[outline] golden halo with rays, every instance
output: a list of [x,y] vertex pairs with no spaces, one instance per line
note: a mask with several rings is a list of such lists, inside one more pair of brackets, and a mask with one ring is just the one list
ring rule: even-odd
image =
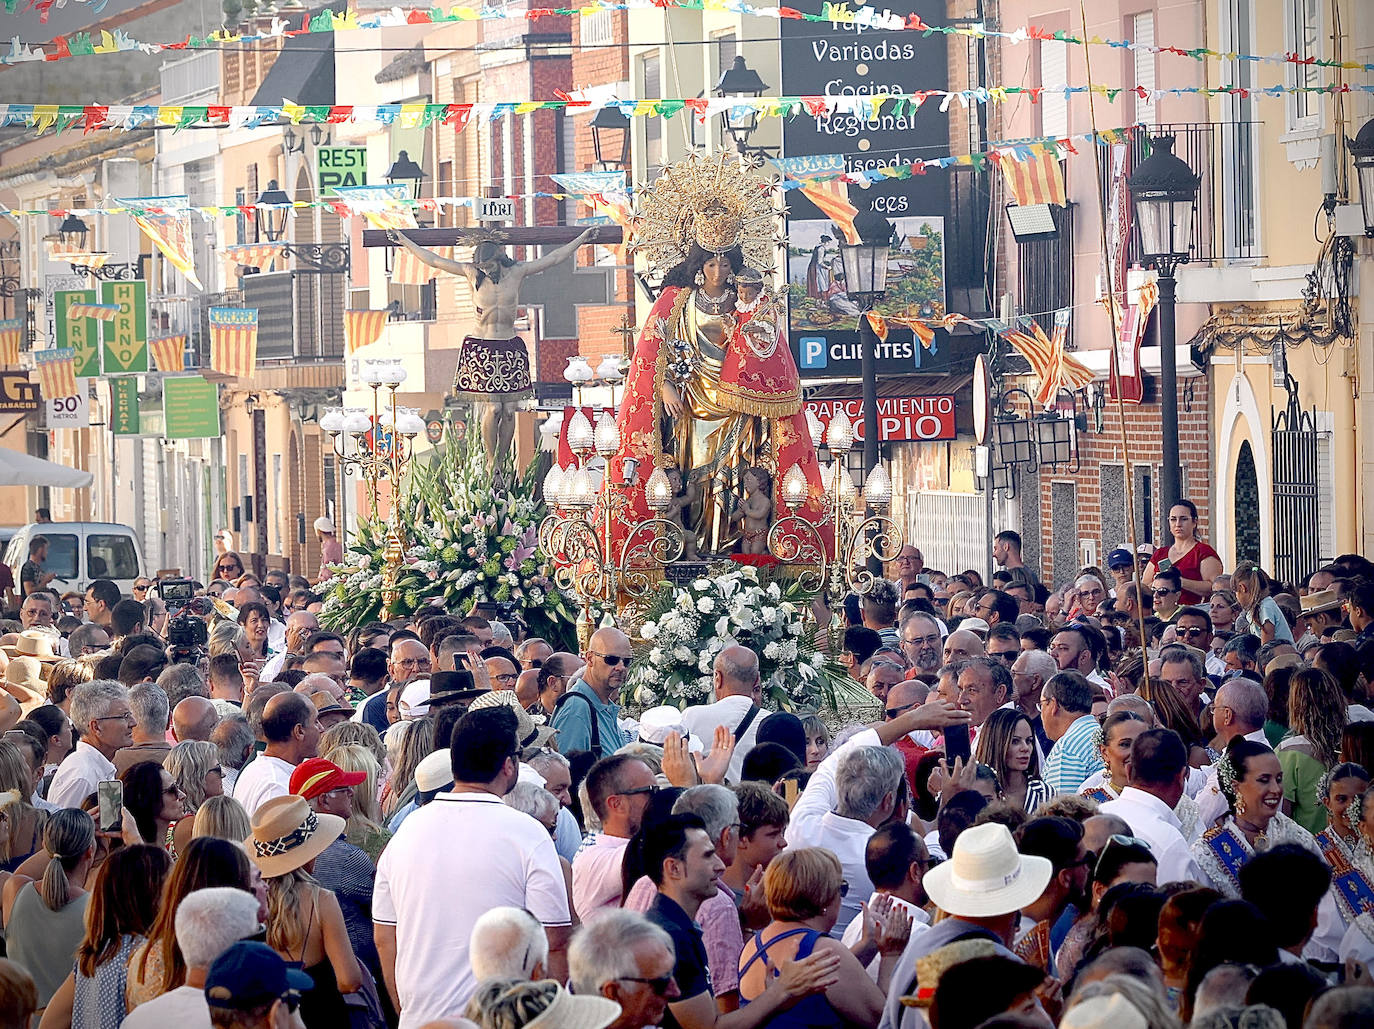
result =
[[781,240],[777,232],[778,214],[774,206],[774,183],[727,151],[711,156],[694,153],[667,167],[653,183],[636,190],[634,253],[642,253],[653,270],[663,274],[686,259],[694,242],[714,253],[722,253],[739,245],[747,264],[771,278]]

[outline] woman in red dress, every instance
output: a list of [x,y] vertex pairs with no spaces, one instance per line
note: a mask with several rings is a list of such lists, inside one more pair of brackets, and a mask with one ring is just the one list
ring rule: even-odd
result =
[[1224,567],[1220,557],[1214,549],[1200,539],[1198,532],[1198,516],[1196,507],[1190,500],[1179,500],[1169,509],[1169,527],[1175,541],[1169,546],[1158,548],[1151,557],[1146,567],[1143,579],[1145,586],[1152,585],[1156,573],[1172,569],[1181,577],[1180,604],[1195,605],[1209,599],[1215,578],[1223,573]]

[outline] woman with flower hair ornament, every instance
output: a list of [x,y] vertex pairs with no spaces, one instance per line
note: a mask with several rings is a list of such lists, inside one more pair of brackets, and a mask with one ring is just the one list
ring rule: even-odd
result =
[[1298,844],[1321,857],[1321,850],[1310,833],[1280,811],[1283,795],[1283,772],[1276,755],[1265,745],[1238,737],[1231,740],[1216,764],[1220,788],[1228,804],[1228,811],[1219,824],[1207,830],[1192,847],[1192,853],[1212,886],[1229,898],[1241,897],[1238,874],[1245,863],[1256,854],[1283,843]]
[[1318,787],[1319,797],[1329,816],[1328,826],[1313,837],[1333,871],[1332,894],[1343,922],[1348,927],[1360,913],[1374,909],[1374,882],[1370,876],[1371,868],[1364,848],[1359,823],[1362,812],[1362,798],[1370,786],[1370,774],[1359,764],[1343,763],[1335,767],[1322,777]]

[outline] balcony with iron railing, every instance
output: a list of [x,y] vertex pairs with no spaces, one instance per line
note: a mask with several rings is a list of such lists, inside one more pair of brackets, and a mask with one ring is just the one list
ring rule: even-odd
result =
[[[1173,153],[1187,163],[1201,178],[1198,201],[1194,209],[1193,264],[1216,264],[1222,262],[1257,262],[1264,256],[1258,222],[1260,122],[1228,122],[1224,123],[1166,123],[1153,127],[1149,136],[1171,135],[1175,138]],[[1147,134],[1138,131],[1132,138],[1129,168],[1137,167],[1150,153]],[[1139,233],[1133,230],[1127,253],[1127,267],[1142,263]],[[1098,184],[1107,194],[1107,182]]]

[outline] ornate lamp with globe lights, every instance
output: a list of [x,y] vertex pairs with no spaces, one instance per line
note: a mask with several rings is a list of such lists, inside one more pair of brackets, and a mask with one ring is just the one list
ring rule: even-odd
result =
[[[563,468],[556,463],[545,476],[542,489],[550,511],[539,527],[539,547],[554,559],[556,585],[578,596],[583,613],[579,621],[579,634],[590,634],[592,606],[620,609],[649,596],[666,566],[682,557],[684,542],[681,526],[663,517],[673,495],[664,471],[656,467],[646,482],[646,500],[654,516],[635,523],[621,542],[617,556],[611,546],[613,517],[628,507],[628,490],[635,482],[639,471],[632,460],[625,461],[619,474],[611,475],[612,461],[620,449],[620,432],[613,413],[602,411],[594,425],[580,409],[568,421],[567,440],[576,462]],[[592,467],[593,455],[601,460],[601,468]]]
[[[372,521],[379,518],[378,502],[380,481],[387,478],[392,484],[392,501],[386,534],[383,603],[389,609],[397,598],[396,575],[404,559],[406,540],[400,516],[400,485],[402,474],[412,458],[414,439],[426,430],[424,421],[415,410],[397,406],[397,391],[408,375],[398,362],[368,361],[363,376],[373,395],[373,411],[371,417],[361,408],[328,408],[320,421],[320,427],[329,436],[334,453],[346,473],[352,467],[364,478],[368,487]],[[384,387],[389,393],[388,402],[384,407],[381,393]]]
[[[832,598],[850,592],[867,595],[880,575],[881,563],[895,560],[903,544],[901,529],[883,512],[893,499],[890,475],[880,462],[872,467],[859,490],[844,463],[855,442],[854,425],[840,406],[826,426],[808,409],[807,423],[816,448],[825,443],[833,459],[821,469],[828,511],[820,525],[797,514],[808,498],[807,480],[797,464],[785,471],[782,483],[783,504],[788,513],[774,523],[767,538],[770,553],[784,563],[816,565],[816,570],[801,573],[807,586],[815,590],[828,587]],[[833,529],[833,557],[829,557],[822,527],[828,523]]]

